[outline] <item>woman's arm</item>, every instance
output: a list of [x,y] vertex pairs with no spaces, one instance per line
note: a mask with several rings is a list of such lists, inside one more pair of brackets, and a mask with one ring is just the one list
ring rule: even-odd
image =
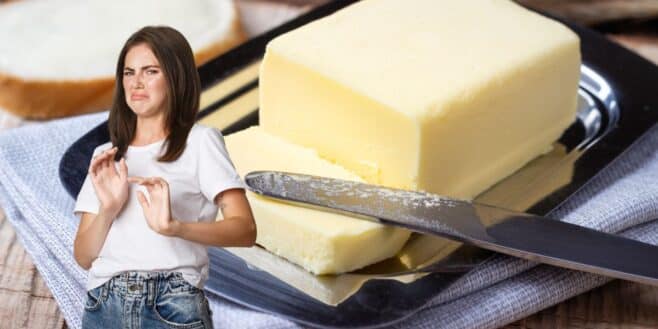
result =
[[127,200],[129,191],[127,179],[127,166],[123,157],[119,162],[119,170],[115,167],[113,159],[117,149],[114,147],[95,156],[91,161],[88,173],[91,178],[92,183],[100,204],[98,214],[84,212],[81,218],[75,238],[73,254],[77,263],[86,270],[90,268],[92,263],[97,257],[105,241],[110,228],[113,221]]
[[209,222],[188,222],[175,219],[171,217],[170,198],[168,183],[163,178],[155,177],[144,178],[140,177],[128,177],[129,181],[145,186],[149,194],[150,203],[141,191],[138,192],[138,200],[143,209],[148,226],[156,232],[168,236],[173,236],[207,245],[226,247],[248,247],[254,245],[256,238],[256,226],[250,206],[243,189],[231,189],[223,191],[216,196],[214,201],[222,211],[224,220]]
[[207,245],[226,247],[248,247],[253,246],[256,240],[256,226],[250,206],[243,189],[230,189],[216,195],[215,202],[221,210],[224,219],[220,221],[210,222],[188,222],[178,221],[177,236],[187,240],[198,242]]
[[84,212],[82,216],[74,242],[74,257],[76,261],[83,269],[88,270],[91,266],[92,262],[96,259],[105,241],[108,232],[115,217],[109,215],[106,211],[102,210],[97,215],[92,213]]

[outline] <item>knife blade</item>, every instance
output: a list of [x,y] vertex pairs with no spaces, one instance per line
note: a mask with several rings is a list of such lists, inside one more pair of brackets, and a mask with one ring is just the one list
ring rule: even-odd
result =
[[489,205],[455,199],[424,192],[403,190],[339,179],[275,171],[254,171],[245,175],[245,182],[254,193],[313,208],[331,211],[402,227],[421,233],[433,234],[509,255],[561,267],[658,286],[658,247],[652,245],[568,223],[536,215],[509,210]]

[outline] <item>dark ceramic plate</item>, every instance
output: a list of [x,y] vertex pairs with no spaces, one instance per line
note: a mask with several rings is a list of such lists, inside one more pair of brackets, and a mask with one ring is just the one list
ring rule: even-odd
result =
[[[478,201],[541,215],[545,215],[567,199],[646,132],[658,119],[658,98],[654,95],[658,82],[658,68],[649,62],[614,44],[595,32],[564,22],[580,35],[583,62],[579,94],[581,103],[578,119],[561,137],[554,152],[541,158],[479,196]],[[369,280],[358,291],[336,306],[331,306],[311,297],[267,272],[255,269],[226,249],[210,248],[211,274],[206,287],[209,291],[248,307],[272,313],[309,325],[323,327],[375,327],[393,323],[413,314],[425,303],[444,289],[464,273],[433,273],[407,284],[392,280]],[[355,1],[334,1],[256,38],[213,60],[199,68],[205,95],[198,121],[220,127],[226,135],[258,123],[257,82],[257,66],[263,55],[266,43],[276,36],[316,19],[329,14]],[[90,131],[69,147],[60,163],[60,179],[71,196],[76,197],[82,185],[93,150],[97,146],[110,140],[105,121]]]

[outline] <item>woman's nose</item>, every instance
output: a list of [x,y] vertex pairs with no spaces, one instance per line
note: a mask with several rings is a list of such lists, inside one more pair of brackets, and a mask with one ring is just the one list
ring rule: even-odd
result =
[[141,73],[137,73],[134,75],[133,84],[133,88],[138,89],[140,89],[144,87],[143,82],[143,77]]

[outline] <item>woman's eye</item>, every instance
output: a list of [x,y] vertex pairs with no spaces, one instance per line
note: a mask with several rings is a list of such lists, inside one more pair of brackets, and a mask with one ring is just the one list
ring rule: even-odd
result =
[[148,70],[147,73],[151,74],[155,74],[159,72],[156,70]]
[[133,72],[129,71],[124,71],[124,76],[130,76],[134,73]]

